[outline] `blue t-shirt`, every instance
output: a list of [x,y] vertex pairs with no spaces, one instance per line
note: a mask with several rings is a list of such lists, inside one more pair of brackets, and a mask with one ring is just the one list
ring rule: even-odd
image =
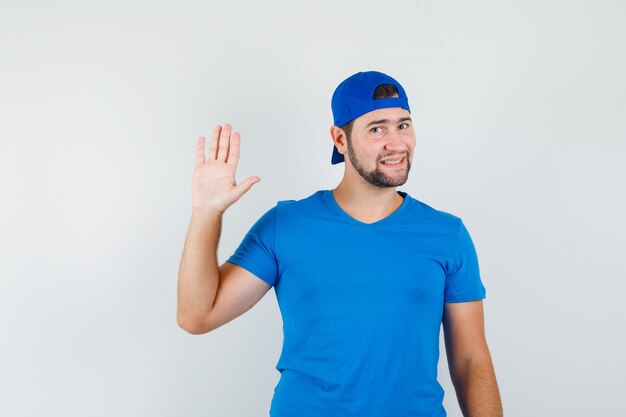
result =
[[444,392],[437,380],[437,364],[439,357],[439,338],[444,303],[485,299],[485,289],[480,279],[477,255],[469,234],[460,218],[433,208],[398,190],[404,201],[398,209],[382,220],[369,224],[356,220],[341,209],[330,190],[323,190],[301,200],[282,201],[265,213],[252,227],[228,262],[239,265],[274,287],[283,321],[283,347],[276,368],[281,374],[271,404],[270,417],[433,417],[447,415],[442,404]]

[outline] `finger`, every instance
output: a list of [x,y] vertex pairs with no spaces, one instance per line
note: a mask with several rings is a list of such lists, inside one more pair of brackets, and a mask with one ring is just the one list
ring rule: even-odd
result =
[[212,133],[208,155],[207,157],[210,159],[216,159],[217,155],[218,142],[220,133],[222,129],[221,125],[216,125]]
[[219,137],[219,140],[217,156],[217,160],[221,161],[225,161],[228,153],[228,149],[232,127],[230,124],[225,124],[223,128]]
[[200,137],[197,142],[196,149],[196,165],[200,165],[204,163],[205,161],[204,149],[205,143],[205,139],[204,137]]
[[245,180],[237,185],[233,190],[237,200],[250,189],[253,185],[261,180],[260,177],[254,176],[255,177],[250,177]]
[[240,134],[236,131],[231,138],[230,144],[227,161],[226,162],[234,167],[236,167],[238,163],[239,159],[240,151]]

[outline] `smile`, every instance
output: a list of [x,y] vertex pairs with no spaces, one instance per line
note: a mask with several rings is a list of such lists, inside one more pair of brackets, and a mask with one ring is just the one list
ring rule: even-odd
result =
[[405,161],[406,157],[401,157],[403,158],[393,160],[389,160],[381,162],[381,165],[391,168],[397,168],[403,166]]

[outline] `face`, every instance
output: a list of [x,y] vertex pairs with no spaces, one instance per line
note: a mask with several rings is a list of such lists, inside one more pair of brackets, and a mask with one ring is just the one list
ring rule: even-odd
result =
[[403,184],[407,181],[416,140],[410,115],[407,110],[399,108],[389,108],[376,110],[365,114],[354,120],[351,137],[347,142],[347,158],[356,171],[370,184],[380,187],[395,187]]

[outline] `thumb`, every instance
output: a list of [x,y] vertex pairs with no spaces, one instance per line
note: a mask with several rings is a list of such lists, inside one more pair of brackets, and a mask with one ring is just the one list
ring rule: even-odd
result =
[[234,187],[233,191],[235,195],[237,200],[245,193],[250,190],[253,185],[261,180],[260,177],[252,176],[254,177],[249,177],[245,180],[241,182],[236,186]]

